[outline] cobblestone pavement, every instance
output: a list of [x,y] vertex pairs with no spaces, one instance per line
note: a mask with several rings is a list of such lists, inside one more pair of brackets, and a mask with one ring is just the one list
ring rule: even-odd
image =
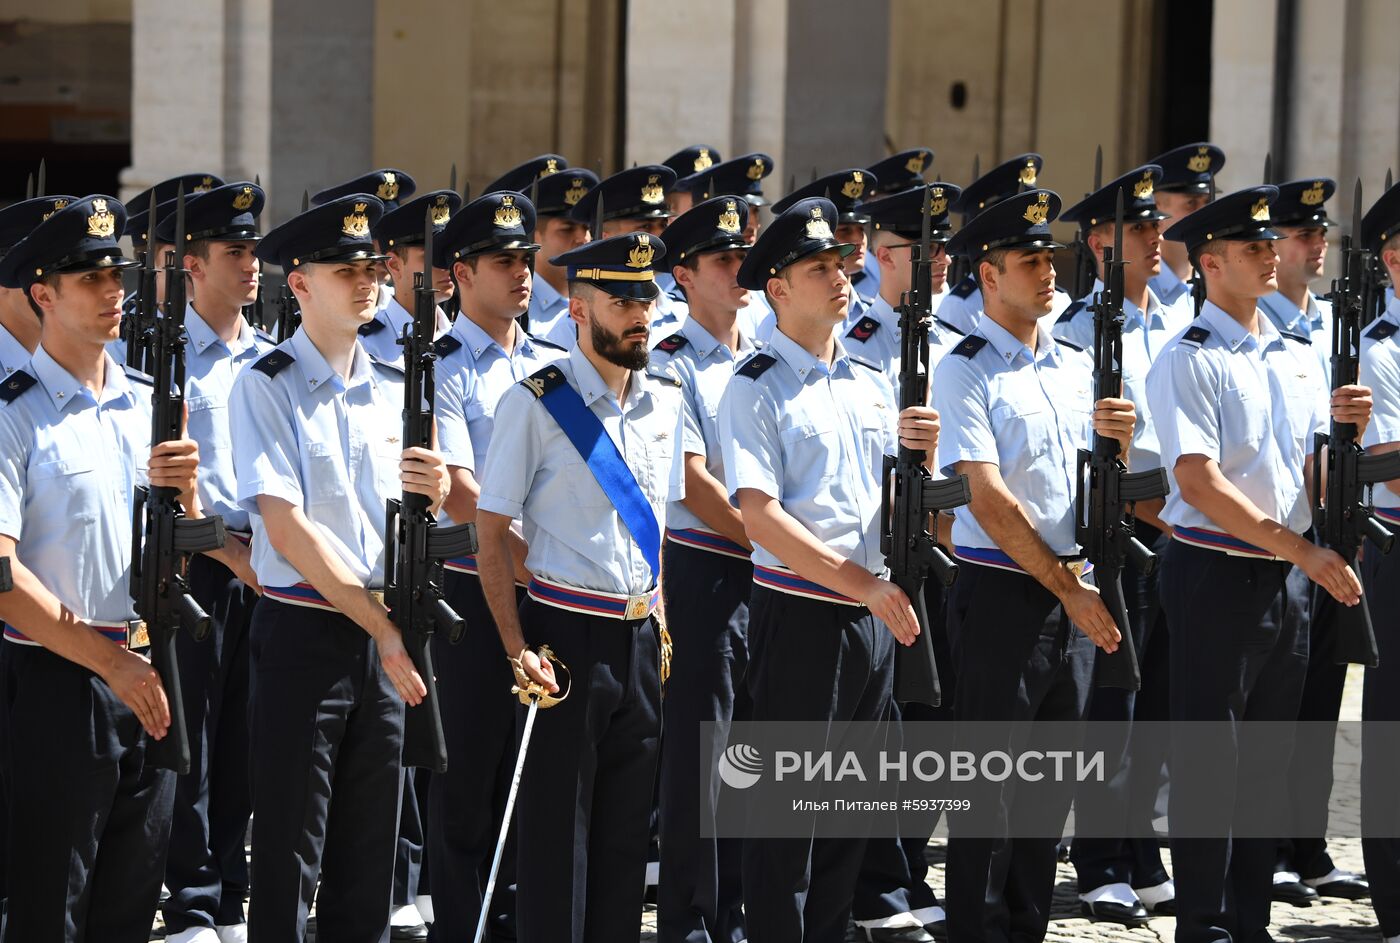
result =
[[[1271,933],[1278,943],[1311,943],[1318,940],[1339,943],[1377,943],[1381,938],[1369,900],[1354,902],[1326,899],[1304,909],[1276,903],[1272,911]],[[1154,918],[1146,928],[1130,929],[1113,924],[1089,921],[1079,915],[1074,868],[1062,863],[1058,869],[1048,941],[1128,941],[1172,943],[1176,921],[1169,917]],[[1359,839],[1329,840],[1329,851],[1338,867],[1360,873],[1364,871]],[[1360,720],[1361,669],[1353,667],[1348,677],[1341,717],[1345,720]],[[929,882],[942,897],[944,870],[942,844],[930,844],[927,852],[931,865]],[[639,941],[651,943],[656,940],[656,911],[649,907],[642,915]],[[1346,821],[1360,813],[1355,808],[1334,808],[1333,821],[1352,834],[1357,834],[1356,824]],[[158,920],[151,939],[162,939],[164,932]],[[1339,777],[1349,774],[1359,777],[1359,770],[1338,770]],[[862,940],[852,931],[849,941]],[[1164,850],[1164,859],[1169,862],[1169,853]]]

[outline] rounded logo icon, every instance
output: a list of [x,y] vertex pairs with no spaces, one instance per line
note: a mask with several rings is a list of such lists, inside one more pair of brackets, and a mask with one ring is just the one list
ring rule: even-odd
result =
[[718,770],[723,783],[735,789],[746,789],[755,784],[760,777],[763,767],[762,757],[755,747],[744,744],[733,744],[726,749],[718,764]]

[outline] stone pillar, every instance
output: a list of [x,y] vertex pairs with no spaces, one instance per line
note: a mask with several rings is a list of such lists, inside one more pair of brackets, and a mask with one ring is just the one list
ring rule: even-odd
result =
[[1230,0],[1213,4],[1210,118],[1210,139],[1225,151],[1228,161],[1217,179],[1222,194],[1257,183],[1261,180],[1264,160],[1270,148],[1274,70],[1275,0]]

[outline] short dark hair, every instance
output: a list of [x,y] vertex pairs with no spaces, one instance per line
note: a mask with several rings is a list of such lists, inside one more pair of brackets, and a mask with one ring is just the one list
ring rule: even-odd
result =
[[[56,293],[60,293],[60,273],[52,273],[38,278],[30,285],[41,284],[51,288]],[[25,288],[25,297],[32,311],[42,321],[44,313],[33,297],[30,288]]]

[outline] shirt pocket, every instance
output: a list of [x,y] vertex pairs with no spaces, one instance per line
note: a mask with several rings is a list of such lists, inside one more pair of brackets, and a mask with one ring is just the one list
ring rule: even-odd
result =
[[1254,451],[1269,433],[1270,411],[1267,399],[1261,392],[1251,387],[1239,387],[1221,392],[1221,450],[1227,450],[1240,443]]
[[576,507],[594,509],[611,507],[611,502],[604,492],[587,464],[582,461],[568,461],[562,466],[560,473],[563,478],[572,501]]
[[79,453],[70,456],[37,463],[31,466],[28,475],[31,492],[30,500],[62,508],[67,516],[88,521],[96,520],[102,508],[102,491],[105,486],[96,473],[95,457],[89,453]]
[[187,423],[188,435],[197,442],[202,450],[220,451],[230,448],[229,421],[226,401],[210,396],[201,396],[187,399],[188,418]]
[[1006,465],[1018,464],[1023,458],[1044,456],[1050,452],[1055,429],[1054,416],[1046,404],[1038,402],[1010,403],[994,406],[990,412],[991,425],[998,444],[999,460]]
[[315,504],[342,500],[347,492],[344,457],[328,442],[312,441],[307,444],[307,452],[305,493],[309,504]]
[[382,495],[386,497],[403,492],[400,477],[400,469],[403,447],[397,436],[390,439],[381,436],[376,438],[369,446],[368,455]]
[[802,421],[797,421],[780,430],[779,435],[783,455],[784,477],[791,480],[827,482],[839,473],[841,448],[835,428],[830,418],[804,417]]

